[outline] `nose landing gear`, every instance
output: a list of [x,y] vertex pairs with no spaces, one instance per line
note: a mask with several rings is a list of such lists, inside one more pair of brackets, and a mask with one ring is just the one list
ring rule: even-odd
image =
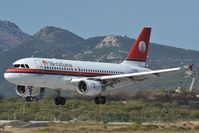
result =
[[33,101],[33,97],[31,96],[27,96],[26,99],[27,102],[32,102]]
[[26,97],[26,101],[28,102],[32,102],[33,101],[32,92],[33,87],[31,86],[26,87],[28,88],[29,92],[29,96]]

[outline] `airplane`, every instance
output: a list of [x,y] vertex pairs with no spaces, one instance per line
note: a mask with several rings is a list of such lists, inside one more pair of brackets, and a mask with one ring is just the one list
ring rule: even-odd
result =
[[113,89],[123,85],[127,85],[135,82],[158,77],[165,73],[168,73],[182,70],[182,67],[170,68],[168,69],[152,70],[146,67],[146,62],[150,39],[151,29],[150,27],[144,27],[128,53],[126,59],[121,63],[116,64],[114,63],[90,62],[88,61],[64,60],[51,58],[25,58],[18,60],[12,64],[12,67],[8,68],[4,74],[5,79],[11,83],[16,85],[15,89],[17,94],[21,97],[26,97],[26,101],[29,102],[33,101],[33,97],[34,98],[44,91],[45,88],[49,88],[53,89],[57,92],[57,96],[55,97],[54,101],[56,105],[64,105],[66,102],[66,98],[61,95],[61,90],[71,91],[75,91],[79,94],[85,96],[95,96],[94,100],[96,104],[105,104],[107,100],[105,93],[107,89],[111,88]]

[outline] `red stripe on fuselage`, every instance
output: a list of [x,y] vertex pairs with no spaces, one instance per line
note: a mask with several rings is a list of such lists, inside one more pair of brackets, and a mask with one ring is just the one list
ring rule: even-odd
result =
[[28,73],[43,74],[50,74],[63,75],[67,75],[82,76],[90,76],[88,77],[92,76],[95,77],[93,76],[98,76],[113,75],[111,74],[100,73],[90,72],[86,72],[72,71],[68,71],[56,70],[52,70],[38,69],[22,68],[10,68],[5,71],[11,73],[13,73],[11,72],[16,73]]

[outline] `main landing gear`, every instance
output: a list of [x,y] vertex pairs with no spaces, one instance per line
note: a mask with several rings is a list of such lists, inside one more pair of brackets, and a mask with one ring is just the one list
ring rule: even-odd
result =
[[[34,93],[33,90],[34,88],[31,86],[27,86],[28,92],[28,96],[26,98],[27,103],[28,102],[32,102],[34,99],[39,100],[43,98],[45,92],[45,88],[40,88],[40,92],[39,92],[38,96],[34,94],[32,93]],[[35,96],[32,96],[33,95]]]
[[104,96],[97,96],[95,99],[95,104],[99,105],[100,104],[105,104],[106,102],[106,97]]
[[65,105],[66,101],[66,98],[61,96],[60,90],[56,90],[58,96],[56,97],[55,97],[54,101],[55,105]]
[[55,98],[54,101],[56,105],[65,105],[66,101],[65,97],[64,97],[59,96]]

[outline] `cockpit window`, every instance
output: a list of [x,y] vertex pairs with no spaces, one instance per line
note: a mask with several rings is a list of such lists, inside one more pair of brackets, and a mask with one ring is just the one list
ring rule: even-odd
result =
[[28,68],[30,67],[26,64],[25,63],[26,68]]
[[28,68],[30,67],[26,64],[15,64],[11,67],[14,68]]
[[23,64],[21,64],[21,68],[25,68],[25,65]]
[[19,68],[20,66],[20,64],[15,64],[11,67],[14,68]]

